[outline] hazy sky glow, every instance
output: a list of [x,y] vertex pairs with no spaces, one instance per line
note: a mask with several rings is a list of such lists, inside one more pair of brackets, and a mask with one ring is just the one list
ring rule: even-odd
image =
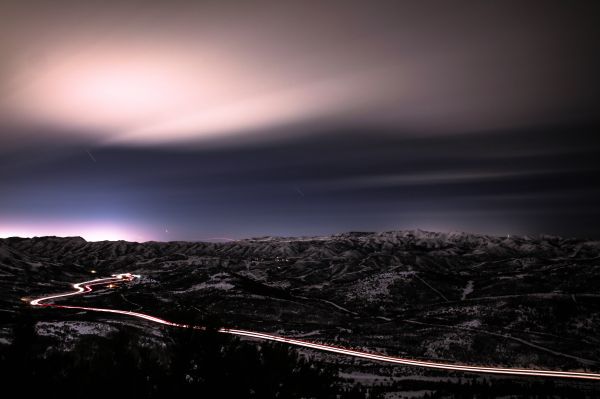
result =
[[434,1],[230,2],[140,1],[102,2],[58,1],[3,1],[0,10],[0,235],[81,235],[88,239],[188,240],[273,234],[288,235],[410,228],[505,233],[551,233],[573,235],[600,235],[597,157],[600,153],[598,134],[598,7],[596,2],[534,2]]
[[48,236],[54,235],[59,236],[80,236],[89,241],[116,240],[126,239],[140,242],[150,240],[151,236],[146,236],[141,232],[132,230],[123,223],[108,223],[103,221],[93,220],[85,221],[77,220],[73,222],[66,220],[53,220],[30,222],[23,220],[18,220],[13,224],[8,220],[3,220],[3,224],[0,228],[0,237],[8,237],[17,236],[21,237]]

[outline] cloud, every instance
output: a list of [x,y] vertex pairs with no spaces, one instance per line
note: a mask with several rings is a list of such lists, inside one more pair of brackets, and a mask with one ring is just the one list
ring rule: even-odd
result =
[[[286,136],[289,127],[315,123],[339,126],[377,125],[397,131],[448,133],[510,127],[591,117],[596,107],[589,79],[597,64],[589,13],[566,6],[547,8],[542,16],[535,3],[474,5],[468,2],[411,5],[392,2],[335,1],[313,6],[291,2],[255,2],[234,6],[217,2],[199,3],[125,2],[112,6],[63,0],[33,5],[9,0],[0,33],[4,64],[0,74],[2,128],[42,126],[37,135],[58,135],[72,141],[84,136],[97,143],[140,144],[188,143],[230,137],[262,136],[266,131]],[[577,24],[565,22],[563,16],[577,13]]]

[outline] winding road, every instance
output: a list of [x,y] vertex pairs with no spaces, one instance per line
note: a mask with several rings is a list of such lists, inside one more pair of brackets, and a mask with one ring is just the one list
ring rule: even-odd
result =
[[[396,364],[454,371],[511,375],[600,380],[600,374],[592,373],[535,369],[473,366],[458,364],[417,360],[361,351],[333,345],[317,343],[309,341],[252,331],[226,328],[220,328],[218,332],[227,334],[277,342],[360,358]],[[75,291],[61,294],[56,294],[38,298],[30,301],[32,306],[72,309],[117,314],[140,318],[151,322],[174,327],[204,330],[205,328],[201,326],[177,323],[142,313],[115,309],[65,305],[58,305],[49,301],[85,294],[93,291],[92,287],[129,282],[141,276],[129,273],[123,273],[111,276],[73,284]]]

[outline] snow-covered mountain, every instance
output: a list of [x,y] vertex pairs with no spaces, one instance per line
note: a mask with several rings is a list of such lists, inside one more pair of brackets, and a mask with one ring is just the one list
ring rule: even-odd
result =
[[[87,242],[79,237],[11,238],[0,240],[0,304],[5,322],[0,332],[0,343],[8,344],[12,341],[11,319],[29,307],[21,298],[68,289],[70,283],[119,272],[130,272],[142,275],[142,280],[130,286],[99,292],[85,301],[176,318],[196,313],[198,319],[216,318],[223,325],[334,342],[417,358],[438,359],[467,363],[550,368],[600,370],[600,242],[550,236],[528,237],[520,236],[500,237],[462,233],[439,233],[416,230],[376,233],[354,232],[324,237],[264,237],[224,243],[181,242]],[[57,330],[50,324],[76,322],[83,316],[67,312],[36,310],[42,329]],[[416,371],[366,363],[348,362],[345,371],[394,375]],[[93,315],[94,324],[114,326],[114,318]],[[156,326],[128,320],[146,330],[154,331]],[[338,358],[322,355],[323,361],[344,362]]]

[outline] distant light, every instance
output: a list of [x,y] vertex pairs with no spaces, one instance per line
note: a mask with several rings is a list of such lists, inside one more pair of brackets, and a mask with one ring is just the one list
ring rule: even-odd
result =
[[97,273],[96,272],[96,270],[91,270],[90,272],[93,274]]
[[139,228],[133,225],[123,223],[119,221],[74,220],[70,221],[57,221],[51,219],[32,223],[28,221],[16,220],[7,222],[0,227],[0,238],[4,238],[16,236],[21,237],[34,237],[51,236],[70,237],[79,236],[83,238],[87,241],[116,241],[120,240],[135,241],[135,240],[144,241],[146,238]]

